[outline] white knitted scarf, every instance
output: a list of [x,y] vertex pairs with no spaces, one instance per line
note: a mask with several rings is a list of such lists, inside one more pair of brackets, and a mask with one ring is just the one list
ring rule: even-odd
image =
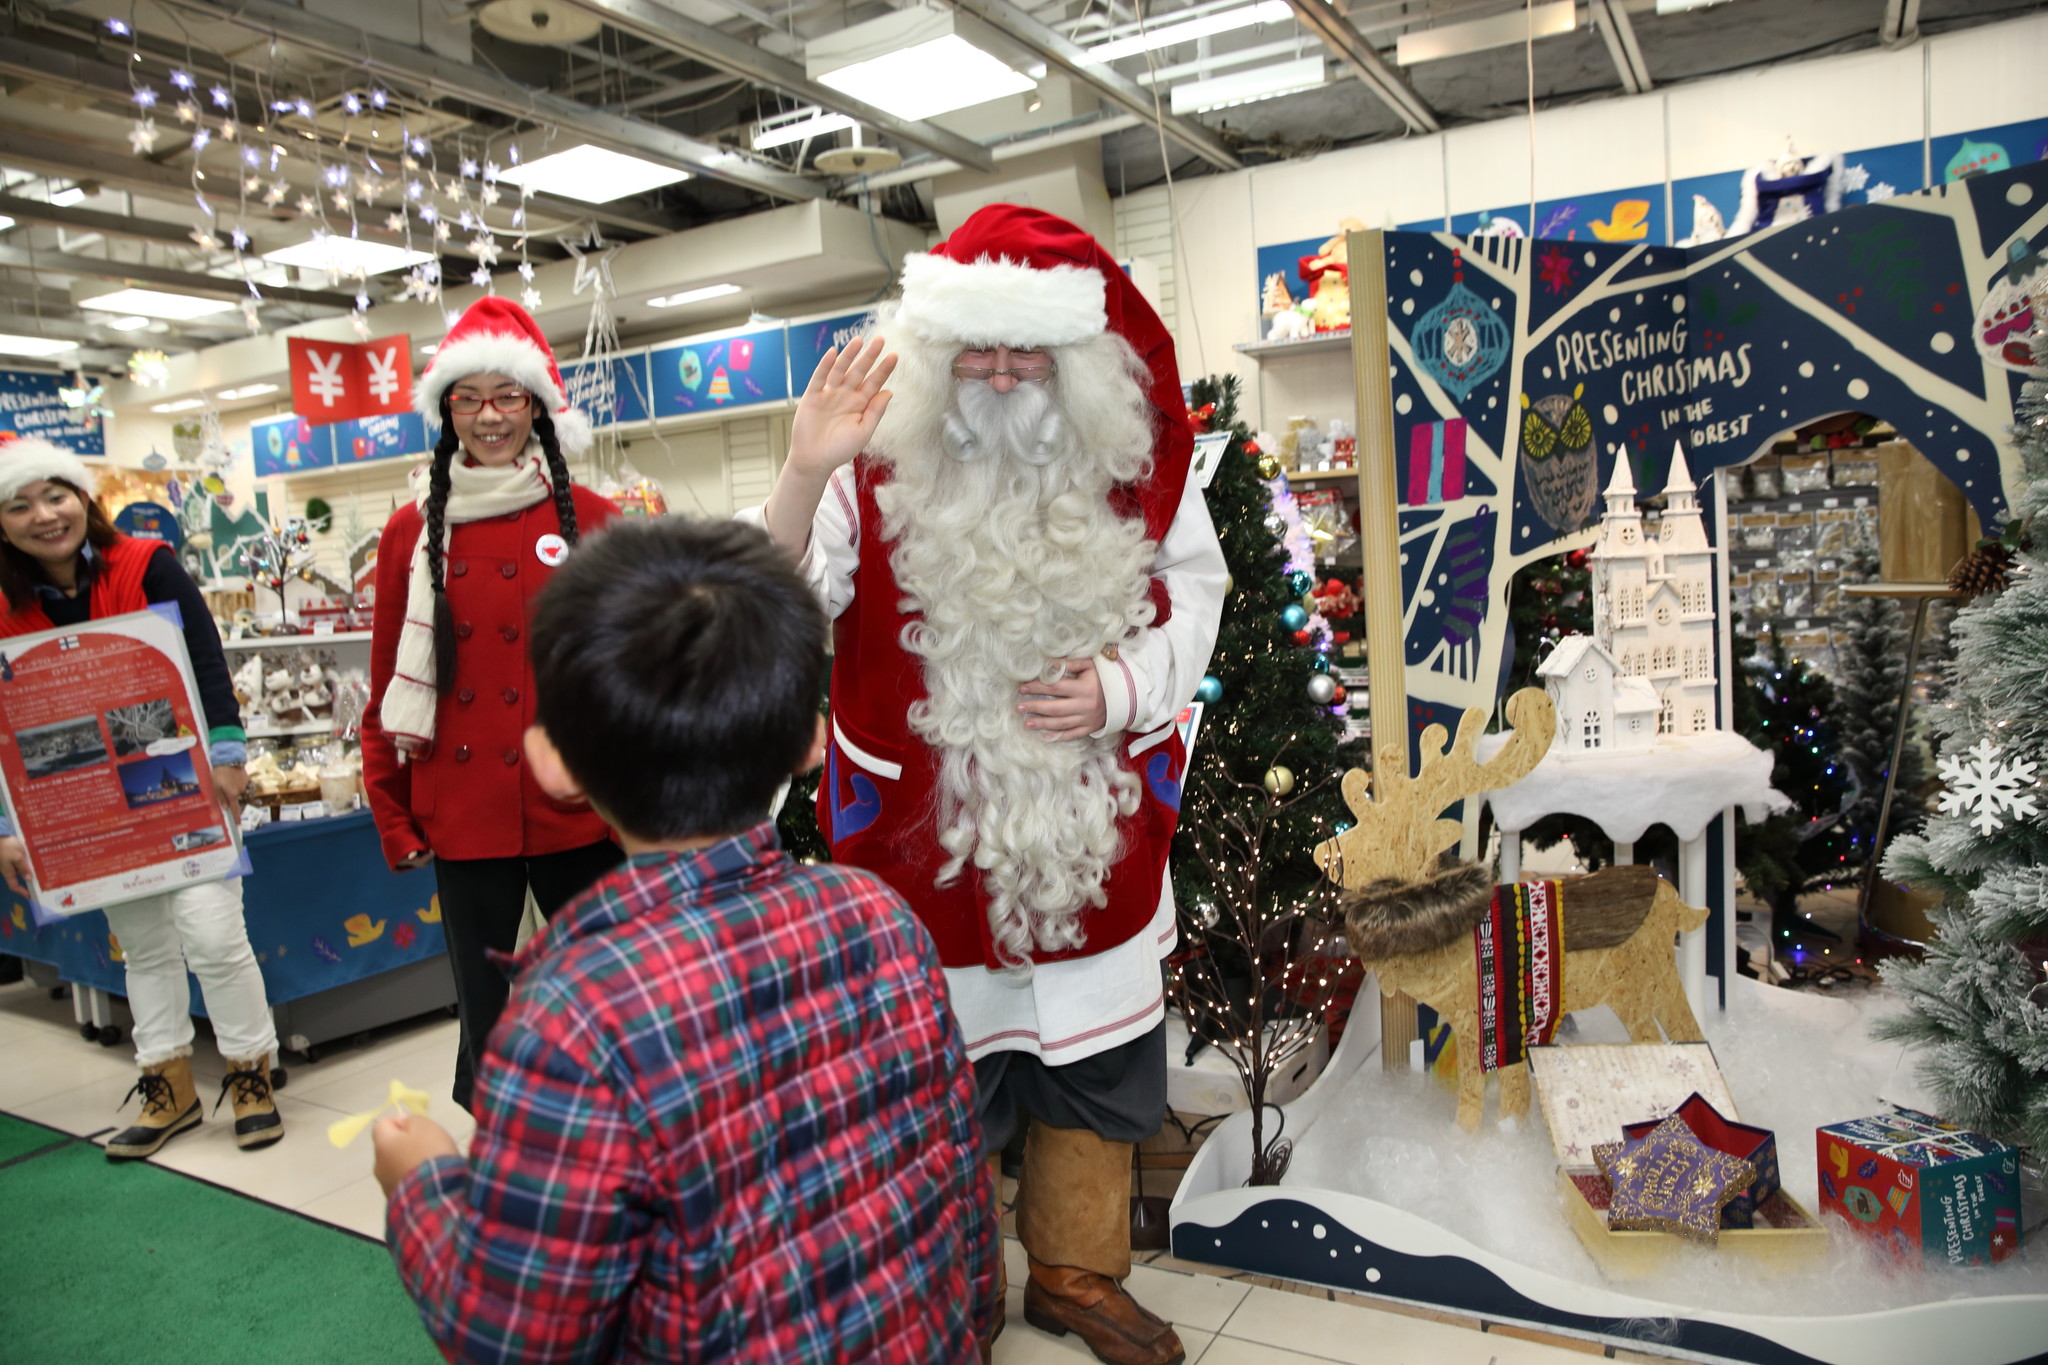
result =
[[[438,698],[434,633],[434,596],[428,561],[428,531],[423,528],[415,547],[409,573],[407,598],[394,671],[379,708],[381,725],[392,740],[401,758],[427,750],[434,738]],[[545,454],[536,439],[509,466],[489,467],[465,464],[458,453],[450,466],[450,490],[443,512],[443,565],[456,525],[522,510],[553,495]],[[425,518],[431,477],[430,464],[416,467],[409,476],[416,506]]]

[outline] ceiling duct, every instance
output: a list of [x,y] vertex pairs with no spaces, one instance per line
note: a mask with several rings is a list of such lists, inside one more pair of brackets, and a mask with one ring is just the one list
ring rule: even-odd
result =
[[491,0],[477,11],[476,17],[481,27],[494,36],[515,43],[537,46],[563,47],[590,40],[598,34],[602,26],[598,16],[555,0]]

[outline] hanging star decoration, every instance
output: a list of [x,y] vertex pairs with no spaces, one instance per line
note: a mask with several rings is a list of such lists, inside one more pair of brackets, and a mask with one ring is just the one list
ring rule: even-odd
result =
[[492,281],[490,273],[487,267],[480,265],[470,273],[470,280],[473,285],[486,288],[490,287]]
[[[588,232],[584,243],[580,245],[564,240],[563,245],[577,263],[572,293],[579,295],[594,289],[594,302],[617,296],[612,275],[612,260],[619,253],[620,247],[608,244],[593,227]],[[600,253],[593,258],[588,252]]]
[[452,236],[450,225],[444,220],[433,221],[432,227],[434,239],[438,242],[448,242]]
[[467,179],[474,178],[478,175],[479,167],[477,162],[470,158],[462,158],[459,164],[459,173],[462,178]]
[[232,106],[232,94],[225,86],[215,85],[209,88],[209,96],[212,102],[216,107],[226,109]]
[[346,212],[349,207],[349,197],[346,191],[341,189],[335,189],[330,196],[330,200],[337,212]]
[[351,91],[344,94],[342,101],[342,106],[345,112],[351,116],[359,115],[362,111],[363,106],[361,98],[357,93]]
[[440,218],[439,210],[433,203],[429,202],[421,207],[418,212],[422,221],[432,224],[438,222]]
[[500,177],[501,169],[497,163],[486,160],[482,168],[482,180],[488,184],[494,182]]
[[467,243],[470,253],[485,266],[497,264],[501,255],[500,249],[494,238],[487,232],[481,232]]
[[465,232],[475,232],[479,227],[479,222],[473,213],[465,209],[459,215],[459,225]]
[[188,73],[180,69],[173,69],[168,74],[168,78],[171,84],[181,90],[190,91],[195,90],[195,81]]
[[[271,184],[264,194],[265,202],[272,206],[279,205],[286,198],[289,188],[286,181],[279,179]],[[309,209],[302,208],[300,212],[310,212]]]
[[193,242],[202,248],[209,251],[219,249],[220,243],[214,233],[202,227],[195,227],[188,235]]
[[461,319],[461,311],[451,308],[444,311],[444,320],[447,328],[452,330]]
[[259,332],[262,327],[259,310],[260,305],[256,299],[248,298],[239,301],[239,307],[246,325],[252,334]]
[[180,101],[175,107],[175,113],[180,122],[187,123],[194,123],[198,119],[200,111],[197,105],[190,101]]
[[262,161],[262,153],[255,146],[244,146],[242,156],[243,163],[251,169],[259,169]]
[[406,184],[406,197],[410,200],[419,200],[422,196],[424,187],[419,180],[413,179]]
[[153,88],[145,85],[136,87],[133,91],[131,98],[135,104],[146,110],[153,109],[158,101],[158,94]]
[[388,93],[381,88],[373,87],[368,95],[371,106],[379,110],[386,109],[388,102]]
[[253,174],[246,177],[242,183],[242,189],[245,194],[255,194],[259,192],[262,186],[261,177]]
[[522,259],[518,267],[518,272],[522,280],[528,283],[533,282],[535,269],[531,261]]
[[501,193],[495,185],[485,185],[481,190],[479,196],[483,204],[487,206],[496,206],[502,197]]
[[386,231],[395,234],[403,233],[408,225],[408,219],[402,211],[395,211],[388,214],[384,224]]
[[239,127],[233,119],[223,119],[220,125],[219,135],[223,140],[234,141],[238,137]]
[[230,232],[230,241],[235,251],[240,252],[246,251],[250,243],[249,235],[240,227],[238,226]]
[[515,229],[524,228],[526,221],[526,214],[524,208],[517,208],[511,215],[511,224]]
[[144,155],[152,150],[159,136],[159,132],[153,120],[148,118],[138,118],[134,123],[128,136],[133,152],[137,155]]
[[191,136],[191,149],[195,152],[202,151],[210,142],[212,138],[212,132],[203,126],[195,129]]
[[301,194],[296,201],[296,206],[299,213],[306,216],[315,216],[318,212],[318,203],[311,195]]
[[353,329],[361,340],[369,340],[371,328],[364,313],[360,311],[353,311],[350,315],[350,322]]
[[542,307],[543,299],[541,292],[529,283],[521,290],[521,304],[530,312],[536,312]]

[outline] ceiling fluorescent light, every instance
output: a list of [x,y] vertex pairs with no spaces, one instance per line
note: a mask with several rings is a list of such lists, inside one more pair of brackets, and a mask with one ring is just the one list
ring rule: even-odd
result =
[[1402,66],[1466,55],[1495,48],[1520,45],[1530,40],[1571,32],[1578,26],[1578,5],[1575,0],[1554,0],[1509,13],[1461,23],[1442,25],[1403,34],[1397,39],[1396,62]]
[[78,349],[75,342],[11,334],[0,334],[0,354],[22,357],[43,357],[61,354]]
[[16,220],[11,217],[0,215],[0,231],[4,231],[14,226]]
[[1143,33],[1086,48],[1083,54],[1089,63],[1105,63],[1216,34],[1259,25],[1287,22],[1293,18],[1293,10],[1286,0],[1263,0],[1257,4],[1210,14],[1189,21],[1152,28]]
[[376,275],[436,260],[432,253],[359,238],[329,234],[263,253],[261,259],[275,264],[352,276],[356,274]]
[[125,332],[138,330],[149,326],[152,320],[148,317],[137,314],[111,319],[102,324],[112,330]]
[[680,292],[648,300],[648,307],[667,308],[739,293],[743,287],[732,283],[723,283]]
[[1709,7],[1727,2],[1727,0],[1656,0],[1656,14],[1663,15],[1685,12],[1691,10]]
[[166,414],[187,411],[205,406],[204,400],[196,397],[153,405],[150,410],[156,413]]
[[752,139],[752,148],[757,151],[823,136],[857,126],[856,121],[846,115],[822,113],[815,105],[794,115],[780,116],[776,119],[763,120]]
[[225,401],[236,401],[260,396],[278,391],[279,385],[267,383],[257,383],[235,388],[221,390],[216,397]]
[[501,181],[584,203],[603,204],[689,179],[689,172],[588,144],[583,144],[499,170],[498,177]]
[[51,193],[48,200],[52,205],[68,207],[81,203],[87,196],[87,192],[82,187],[72,186]]
[[957,11],[912,7],[808,41],[804,52],[810,78],[906,120],[921,120],[1036,88],[1036,82],[1021,69],[1028,64],[1026,57],[996,31]]
[[1320,87],[1327,83],[1324,57],[1318,55],[1174,86],[1171,91],[1171,112],[1178,115],[1236,106]]
[[79,307],[83,309],[170,320],[186,320],[234,310],[238,305],[232,301],[147,289],[129,288],[93,298],[80,300]]

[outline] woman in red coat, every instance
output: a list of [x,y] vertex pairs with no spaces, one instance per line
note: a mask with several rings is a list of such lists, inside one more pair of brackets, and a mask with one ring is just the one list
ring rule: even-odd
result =
[[386,859],[401,872],[433,861],[461,1028],[453,1098],[471,1108],[477,1058],[508,997],[509,981],[489,953],[513,951],[529,888],[542,912],[550,915],[622,859],[622,852],[589,806],[555,801],[536,784],[523,755],[523,734],[534,718],[533,685],[524,634],[537,593],[578,538],[616,514],[610,501],[570,481],[565,455],[588,449],[588,420],[570,406],[551,351],[530,315],[508,300],[486,296],[450,332],[415,388],[415,406],[442,429],[431,463],[413,472],[414,502],[395,511],[380,540],[372,654],[372,705],[362,725],[366,783]]

